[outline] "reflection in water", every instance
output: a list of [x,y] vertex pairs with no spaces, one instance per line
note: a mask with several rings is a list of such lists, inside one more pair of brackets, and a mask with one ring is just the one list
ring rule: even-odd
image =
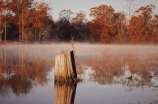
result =
[[[50,70],[50,67],[52,67],[52,63],[51,63],[47,61],[42,60],[30,61],[27,60],[28,55],[21,49],[18,50],[18,53],[14,53],[15,55],[18,54],[16,58],[12,61],[11,59],[10,61],[10,52],[6,51],[6,48],[1,48],[0,55],[0,94],[1,96],[5,96],[10,90],[11,89],[13,93],[17,94],[15,95],[25,94],[29,93],[31,88],[33,88],[33,86],[39,85],[43,86],[43,85],[47,84],[48,78],[47,79],[47,74]],[[15,57],[14,54],[13,57]],[[16,60],[17,59],[19,60]]]
[[[97,82],[100,84],[106,84],[117,83],[119,82],[124,84],[126,83],[127,85],[127,79],[132,79],[133,84],[136,84],[137,81],[137,85],[149,85],[158,86],[158,84],[157,82],[153,83],[154,78],[156,80],[158,79],[157,74],[158,76],[158,54],[153,54],[149,56],[143,55],[144,54],[139,55],[139,56],[133,53],[124,54],[116,53],[111,53],[113,54],[107,53],[105,53],[98,57],[92,57],[88,62],[88,67],[89,65],[94,72],[94,73],[91,74],[91,81]],[[130,84],[131,86],[131,83]]]
[[50,70],[48,62],[43,61],[39,61],[37,62],[33,62],[22,64],[9,64],[8,62],[6,68],[5,65],[3,62],[0,62],[1,69],[0,78],[0,89],[1,93],[5,93],[8,91],[6,90],[11,88],[13,92],[14,93],[18,95],[22,93],[29,93],[30,89],[38,84],[43,85],[47,84],[48,78],[47,79],[47,74]]
[[[154,101],[157,99],[158,83],[158,47],[142,46],[126,46],[86,45],[75,45],[76,59],[76,64],[78,76],[84,80],[78,85],[73,84],[59,83],[54,83],[54,74],[53,70],[54,64],[54,56],[59,53],[63,50],[62,45],[2,45],[0,48],[0,104],[9,104],[11,103],[16,104],[20,103],[31,104],[71,104],[75,103],[80,104],[100,104],[104,103],[111,104],[136,104],[137,100],[143,104],[145,100],[146,101]],[[63,49],[70,50],[71,46],[65,44]],[[132,74],[132,78],[127,78],[131,76]],[[22,94],[25,97],[21,97]]]
[[75,97],[76,91],[76,84],[74,83],[75,84],[69,83],[57,82],[56,81],[54,85],[55,95],[55,104],[74,104]]

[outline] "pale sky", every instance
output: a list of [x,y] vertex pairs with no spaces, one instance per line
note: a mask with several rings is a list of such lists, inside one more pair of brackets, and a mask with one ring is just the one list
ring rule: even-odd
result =
[[[50,11],[52,12],[53,19],[56,20],[59,18],[59,14],[61,10],[68,9],[72,9],[70,10],[74,13],[78,12],[82,10],[82,11],[86,12],[87,16],[87,19],[91,19],[89,15],[89,12],[90,8],[98,6],[104,4],[110,6],[110,5],[114,8],[116,12],[122,11],[125,6],[126,6],[127,2],[126,0],[42,0],[45,2],[50,4],[50,7],[54,10]],[[137,9],[142,6],[150,5],[151,4],[155,5],[156,9],[156,13],[158,14],[158,0],[135,0],[135,4],[136,4],[135,8]],[[37,1],[42,1],[40,0],[34,0]]]

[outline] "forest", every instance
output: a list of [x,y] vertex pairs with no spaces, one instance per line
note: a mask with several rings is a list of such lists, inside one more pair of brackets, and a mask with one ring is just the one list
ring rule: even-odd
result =
[[[44,2],[37,2],[33,0],[0,0],[0,42],[5,41],[3,42],[10,41],[15,41],[23,43],[39,42],[40,43],[44,41],[57,42],[69,42],[72,38],[77,42],[103,43],[154,43],[154,44],[158,43],[158,14],[155,13],[156,7],[152,4],[151,4],[138,8],[134,11],[132,11],[133,0],[129,0],[128,4],[126,11],[116,12],[114,8],[111,6],[104,4],[94,7],[90,8],[90,13],[86,14],[83,10],[75,13],[69,9],[65,9],[59,12],[59,17],[55,22],[51,13],[52,9],[50,5]],[[93,19],[89,21],[86,17],[86,15],[90,15]]]

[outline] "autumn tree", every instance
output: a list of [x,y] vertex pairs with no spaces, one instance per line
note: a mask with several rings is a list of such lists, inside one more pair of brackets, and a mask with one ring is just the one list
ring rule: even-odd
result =
[[[3,38],[5,41],[7,36],[7,39],[13,39],[17,37],[20,38],[17,40],[24,42],[25,40],[27,41],[29,37],[35,37],[35,40],[39,40],[40,41],[43,37],[43,35],[47,33],[47,35],[49,30],[50,32],[50,28],[51,26],[49,25],[52,20],[50,17],[49,11],[50,9],[49,5],[43,2],[34,2],[34,0],[0,0],[0,42]],[[8,29],[9,31],[6,30]],[[18,26],[18,30],[17,28]]]
[[48,12],[49,12],[50,8],[48,4],[44,2],[39,2],[41,3],[37,2],[34,2],[33,4],[33,8],[30,13],[28,19],[27,18],[29,25],[30,23],[34,31],[34,37],[35,41],[39,40],[40,42],[44,36],[43,32],[44,33],[46,30],[47,32],[47,28],[49,27],[50,18],[49,18],[50,16]]
[[2,19],[2,15],[4,6],[3,3],[3,1],[0,1],[0,41],[1,43],[3,30],[2,25],[2,21],[1,23]]
[[99,5],[101,6],[91,8],[90,11],[90,16],[95,18],[91,21],[89,28],[90,28],[91,35],[91,39],[92,37],[93,41],[100,42],[98,41],[105,42],[111,42],[115,40],[118,32],[117,24],[118,26],[118,20],[116,18],[115,11],[111,6],[103,5]]
[[151,24],[152,32],[152,42],[154,43],[158,43],[158,15],[155,15],[153,19],[152,26]]
[[12,2],[12,8],[11,9],[13,14],[15,14],[14,19],[13,17],[12,22],[14,22],[19,28],[19,32],[18,30],[19,36],[19,41],[23,41],[24,33],[25,22],[27,22],[26,19],[27,16],[31,8],[33,1],[34,0],[12,0],[11,4]]
[[126,14],[123,12],[119,12],[115,14],[115,16],[118,21],[118,26],[117,24],[118,29],[118,33],[119,37],[118,35],[118,40],[116,41],[123,43],[131,42],[130,41],[130,39],[128,34],[127,33],[126,19]]
[[1,31],[0,35],[1,33],[0,38],[0,42],[2,39],[2,34],[4,39],[6,41],[8,33],[7,35],[7,28],[10,24],[11,12],[10,11],[11,3],[10,2],[12,1],[8,0],[3,0],[1,1],[0,2],[0,25]]
[[37,40],[41,41],[43,37],[43,36],[47,30],[50,18],[49,12],[50,8],[48,4],[44,2],[36,2],[33,0],[12,0],[12,8],[11,8],[13,16],[12,22],[18,26],[19,40],[20,41],[24,42],[25,41],[30,40],[34,41],[33,40],[37,41]]
[[76,13],[76,15],[72,20],[75,22],[80,23],[84,23],[88,21],[86,18],[86,13],[83,11],[79,11],[81,12]]
[[4,29],[3,28],[5,36],[4,37],[5,42],[6,40],[6,26],[7,22],[6,24],[7,13],[8,7],[7,9],[8,1],[9,0],[4,1],[2,0],[1,4],[2,8],[1,7],[2,10],[0,11],[4,14],[3,15],[1,18],[2,22],[1,22]]
[[132,42],[140,43],[151,42],[153,31],[151,30],[153,30],[151,26],[153,17],[154,16],[153,13],[153,9],[155,9],[155,6],[151,4],[152,5],[148,5],[144,7],[141,7],[135,11],[135,15],[133,16],[132,17],[129,24],[128,30],[127,34],[128,33],[131,39],[131,43]]
[[81,12],[76,13],[76,15],[72,20],[72,25],[70,25],[74,27],[72,30],[72,34],[75,38],[75,40],[80,41],[88,41],[89,39],[88,40],[89,36],[89,32],[88,21],[86,18],[86,13],[83,11],[79,11]]

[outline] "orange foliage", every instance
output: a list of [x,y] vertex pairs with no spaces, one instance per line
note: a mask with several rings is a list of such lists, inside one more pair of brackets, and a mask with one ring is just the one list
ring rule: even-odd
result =
[[42,3],[34,2],[33,5],[33,9],[31,13],[30,12],[29,22],[31,22],[33,27],[33,28],[37,29],[38,28],[42,30],[43,30],[44,26],[45,26],[45,22],[49,21],[48,20],[48,18],[47,11],[50,10],[49,6],[47,6],[49,5],[43,2]]
[[80,23],[84,22],[87,22],[87,19],[84,17],[86,17],[86,13],[82,11],[80,11],[80,12],[76,14],[76,15],[72,20],[75,22],[82,22]]
[[26,19],[28,16],[29,10],[31,7],[31,2],[34,0],[12,0],[10,3],[10,11],[15,14],[13,18],[12,16],[12,22],[15,22],[19,27],[19,32],[22,33],[22,25],[27,24],[28,21]]
[[32,35],[32,34],[36,36],[37,34],[41,39],[41,35],[45,29],[48,24],[48,20],[50,20],[48,11],[50,10],[49,5],[43,2],[36,2],[33,0],[8,0],[4,1],[0,1],[0,12],[3,18],[0,18],[1,21],[5,16],[4,14],[6,13],[6,17],[7,19],[5,21],[7,20],[8,25],[11,24],[17,25],[18,29],[18,33],[17,31],[15,34],[19,33],[19,39],[23,41],[24,41],[25,38],[27,40],[28,35]]
[[42,33],[49,24],[49,17],[48,12],[50,9],[48,5],[49,4],[47,4],[43,2],[38,3],[40,2],[34,2],[33,4],[33,8],[31,12],[29,13],[28,22],[30,25],[31,23],[33,30],[34,28],[35,34],[35,41],[38,36],[39,39],[40,40]]
[[154,5],[148,5],[145,7],[141,7],[137,10],[135,12],[135,16],[132,16],[131,20],[129,24],[128,33],[131,39],[131,42],[141,43],[150,42],[152,38],[152,34],[153,36],[152,31],[153,33],[152,29],[153,31],[152,24],[152,19],[153,15],[152,12],[155,7]]
[[[118,29],[117,24],[118,26],[118,20],[116,19],[115,10],[110,6],[104,5],[102,5],[98,7],[94,7],[90,9],[90,16],[94,17],[95,18],[91,21],[93,22],[90,22],[90,26],[89,26],[91,34],[91,39],[92,37],[93,41],[100,41],[98,40],[99,38],[101,42],[112,42],[116,37]],[[99,36],[96,36],[97,35]]]
[[95,21],[93,19],[90,23],[89,21],[90,26],[89,24],[89,28],[91,35],[92,41],[95,42],[99,42],[100,40],[100,33],[101,29],[99,28],[102,26],[98,25],[100,24]]
[[158,15],[156,15],[154,16],[153,25],[153,29],[152,42],[154,43],[158,43]]

